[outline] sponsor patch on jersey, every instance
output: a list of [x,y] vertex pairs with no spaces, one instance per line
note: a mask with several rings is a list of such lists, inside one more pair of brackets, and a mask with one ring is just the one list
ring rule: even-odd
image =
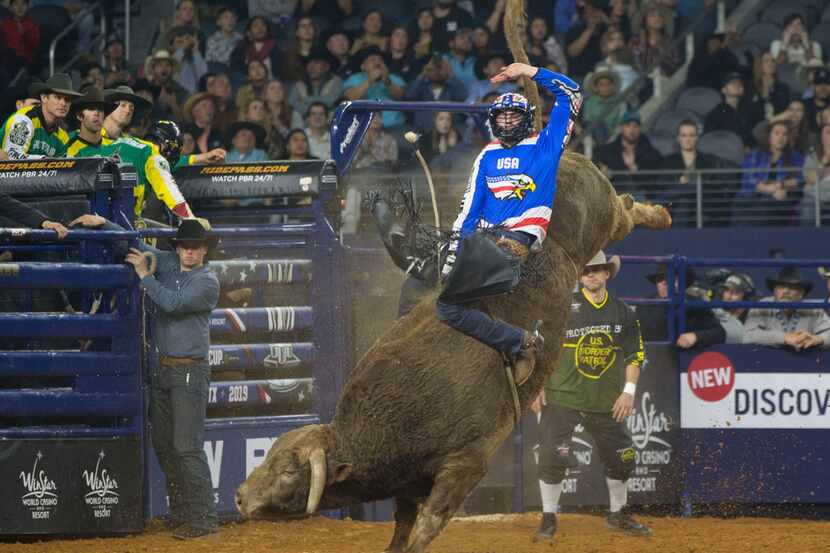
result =
[[531,177],[525,174],[516,174],[514,175],[505,175],[490,177],[486,177],[487,186],[497,199],[504,200],[509,200],[514,199],[523,200],[526,194],[536,191],[536,183]]
[[9,141],[13,144],[20,146],[25,146],[27,140],[28,132],[27,124],[23,121],[19,121],[12,126],[9,135]]
[[605,332],[592,332],[584,335],[578,340],[575,351],[575,364],[578,372],[587,378],[595,380],[600,378],[607,370],[613,366],[617,355],[617,349],[610,334]]

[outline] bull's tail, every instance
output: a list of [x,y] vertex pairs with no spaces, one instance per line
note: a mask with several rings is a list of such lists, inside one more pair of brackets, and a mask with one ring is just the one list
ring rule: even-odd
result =
[[615,225],[608,242],[615,242],[623,239],[637,226],[642,226],[646,228],[657,230],[667,229],[671,227],[672,219],[666,208],[660,205],[636,202],[630,194],[624,194],[616,197]]

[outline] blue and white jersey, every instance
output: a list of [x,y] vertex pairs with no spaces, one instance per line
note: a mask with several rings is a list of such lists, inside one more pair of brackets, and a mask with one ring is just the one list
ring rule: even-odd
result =
[[[479,228],[498,226],[535,235],[534,249],[538,249],[546,236],[556,190],[556,179],[560,158],[572,131],[574,117],[578,114],[582,104],[581,86],[567,77],[540,67],[533,79],[553,93],[556,100],[547,126],[538,134],[533,135],[507,149],[497,141],[487,145],[475,159],[459,214],[452,228],[462,238]],[[447,263],[450,267],[454,263],[458,241],[451,243]]]

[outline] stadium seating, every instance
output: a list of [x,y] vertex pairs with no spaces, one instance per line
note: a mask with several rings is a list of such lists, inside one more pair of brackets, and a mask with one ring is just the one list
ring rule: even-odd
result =
[[698,144],[699,151],[717,156],[738,166],[743,162],[744,154],[744,147],[742,139],[736,134],[730,131],[723,130],[709,131],[701,137]]
[[773,23],[783,27],[785,19],[791,14],[795,13],[801,15],[808,23],[807,13],[804,7],[795,2],[772,2],[763,12],[761,16],[761,21]]
[[680,122],[685,119],[693,119],[700,127],[702,124],[702,118],[696,112],[686,109],[673,109],[662,113],[658,116],[652,128],[652,132],[662,131],[674,135]]
[[676,144],[676,138],[675,133],[671,133],[667,131],[656,131],[648,133],[648,138],[650,142],[659,152],[663,157],[674,153]]
[[830,53],[830,21],[826,17],[824,20],[813,28],[810,33],[811,39],[819,43],[824,54],[825,60],[829,51]]
[[692,87],[683,91],[677,99],[675,103],[675,108],[679,109],[692,111],[702,119],[715,107],[721,103],[721,94],[717,91],[711,88],[705,87]]
[[769,49],[770,43],[774,40],[780,39],[781,33],[781,29],[777,24],[765,21],[752,24],[743,31],[742,36],[743,42],[758,47],[761,51]]
[[799,75],[799,65],[792,63],[778,64],[778,79],[786,85],[788,86],[792,94],[796,96],[802,95],[805,89],[805,84]]

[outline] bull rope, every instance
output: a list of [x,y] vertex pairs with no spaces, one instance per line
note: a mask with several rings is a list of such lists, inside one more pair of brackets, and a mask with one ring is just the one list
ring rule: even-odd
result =
[[[507,0],[503,23],[506,40],[514,60],[521,63],[529,64],[529,59],[524,47],[523,40],[527,23],[524,5],[524,0]],[[535,107],[533,114],[533,122],[535,131],[540,132],[542,128],[542,104],[536,82],[529,78],[523,76],[521,80],[523,89],[531,105]]]

